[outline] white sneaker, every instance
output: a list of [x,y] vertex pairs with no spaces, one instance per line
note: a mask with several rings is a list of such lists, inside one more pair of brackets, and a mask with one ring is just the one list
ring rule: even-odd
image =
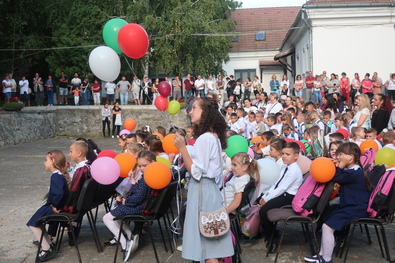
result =
[[182,252],[182,245],[178,246],[177,245],[177,249],[176,247],[177,251]]
[[132,249],[133,244],[133,240],[128,240],[126,244],[126,247],[124,255],[124,262],[127,262],[130,256]]
[[134,253],[138,248],[139,239],[139,235],[137,234],[135,235],[134,235],[132,243],[133,243],[131,249],[131,253]]
[[111,138],[114,138],[114,136],[113,134]]

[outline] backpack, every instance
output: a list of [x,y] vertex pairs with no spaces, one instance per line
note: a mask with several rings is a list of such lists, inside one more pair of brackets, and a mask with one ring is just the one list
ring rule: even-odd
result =
[[388,208],[389,202],[389,197],[391,196],[394,185],[395,174],[395,170],[390,170],[385,172],[385,173],[380,179],[377,185],[371,194],[369,199],[367,211],[370,218],[376,218],[381,217],[385,215]]
[[386,168],[385,164],[380,164],[382,165],[378,165],[374,166],[372,170],[367,173],[367,177],[368,177],[372,185],[375,186],[377,185],[380,179],[384,174],[386,172]]
[[368,151],[367,149],[363,155],[361,155],[360,160],[363,170],[366,173],[368,173],[373,169],[374,165],[374,161],[376,154],[376,150],[372,148],[368,149]]
[[307,178],[298,190],[292,202],[292,207],[295,212],[302,216],[306,216],[312,213],[312,210],[315,208],[324,189],[326,184],[317,182],[312,176],[308,176]]

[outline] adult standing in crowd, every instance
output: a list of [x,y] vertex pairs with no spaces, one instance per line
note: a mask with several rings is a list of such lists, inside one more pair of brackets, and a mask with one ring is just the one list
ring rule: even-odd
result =
[[[217,263],[222,262],[222,258],[232,256],[234,252],[230,232],[216,239],[212,239],[204,237],[200,234],[198,226],[199,214],[199,198],[201,198],[201,210],[207,212],[219,209],[222,205],[222,197],[215,180],[223,171],[222,150],[227,147],[225,132],[227,128],[225,120],[218,109],[218,103],[214,100],[210,98],[201,98],[194,102],[190,115],[194,130],[193,135],[197,139],[194,145],[194,151],[189,156],[185,143],[185,138],[178,133],[176,134],[174,142],[175,146],[179,149],[184,161],[185,166],[191,177],[188,186],[188,192],[184,230],[182,252],[182,257],[188,260],[210,263]],[[200,197],[199,185],[202,184],[202,192]]]
[[178,75],[174,77],[176,78],[172,80],[173,91],[173,99],[178,100],[182,98],[181,90],[182,88],[182,84]]
[[89,105],[89,101],[91,93],[89,89],[90,88],[89,79],[88,77],[85,77],[81,84],[81,88],[83,99],[83,105]]
[[131,88],[131,85],[129,81],[127,81],[125,76],[123,76],[119,82],[117,84],[117,89],[120,95],[120,104],[123,105],[127,105],[128,103],[128,94]]
[[190,98],[192,94],[193,82],[190,74],[187,74],[187,78],[185,79],[183,83],[184,99],[186,103],[188,103]]
[[226,90],[227,94],[227,98],[228,98],[232,95],[233,95],[234,90],[236,86],[236,81],[234,80],[234,76],[232,75],[229,76],[229,81],[228,81]]
[[214,83],[215,84],[213,80],[213,76],[211,75],[210,74],[207,80],[205,86],[208,94],[209,93],[216,93],[215,87]]
[[373,101],[372,106],[376,108],[373,112],[371,120],[371,127],[375,129],[376,130],[378,134],[380,134],[382,130],[388,126],[389,119],[393,108],[391,102],[388,97],[383,94],[379,93],[381,94],[375,94],[373,98]]
[[12,86],[11,89],[11,96],[13,99],[16,95],[17,89],[17,84],[12,74],[9,74],[10,81]]
[[250,97],[252,89],[252,83],[249,77],[247,77],[243,85],[244,85],[244,99],[243,97],[244,101],[246,99],[250,99]]
[[40,78],[39,73],[35,73],[35,76],[33,80],[33,88],[35,95],[35,100],[38,106],[43,106],[44,96],[44,90],[43,81],[41,77]]
[[92,94],[94,101],[94,105],[100,105],[101,96],[101,85],[98,80],[99,79],[95,79],[93,84],[92,85]]
[[158,86],[159,88],[159,78],[156,78],[151,88],[151,91],[153,95],[152,100],[152,105],[154,105],[155,100],[159,95]]
[[280,92],[280,82],[277,80],[277,76],[274,74],[273,73],[270,83],[271,93],[277,93],[279,96]]
[[11,89],[12,85],[9,76],[9,74],[6,74],[4,80],[2,81],[3,93],[5,98],[5,102],[10,102],[11,100]]
[[20,100],[23,102],[24,106],[30,106],[30,101],[29,86],[29,82],[24,75],[19,82],[20,92]]
[[140,101],[140,97],[139,95],[141,87],[141,83],[137,76],[133,76],[132,87],[131,86],[132,95],[131,97],[134,101],[135,105],[141,105]]
[[54,89],[55,87],[54,82],[52,78],[52,75],[48,75],[48,78],[45,83],[45,90],[48,102],[48,106],[53,106],[54,96]]
[[262,88],[261,83],[258,76],[255,75],[253,78],[253,82],[252,83],[253,87],[253,91],[255,96],[263,91]]
[[306,89],[306,101],[308,102],[312,101],[312,96],[313,92],[312,92],[314,85],[315,77],[313,75],[312,71],[309,71],[308,74],[305,79]]
[[196,80],[195,81],[194,85],[196,90],[198,91],[198,96],[200,96],[200,98],[204,98],[205,96],[205,85],[204,81],[201,76],[202,75],[198,75]]
[[373,94],[381,94],[382,92],[382,83],[378,80],[377,76],[373,75],[372,79],[373,89]]
[[68,87],[67,89],[68,82],[68,78],[66,77],[64,72],[62,70],[61,75],[59,78],[59,104],[62,105],[64,100],[65,105],[68,105]]
[[114,101],[114,97],[116,86],[114,82],[112,80],[111,82],[107,82],[105,85],[105,89],[107,94],[107,104],[112,105],[113,105]]
[[273,92],[269,96],[269,101],[266,107],[265,116],[266,117],[270,114],[275,114],[283,110],[281,103],[279,103],[278,98],[279,98],[278,94]]
[[372,93],[373,91],[373,82],[369,79],[370,75],[369,73],[366,73],[364,79],[361,83],[362,91],[362,93],[366,94],[367,93]]
[[151,100],[152,100],[151,98],[152,94],[151,90],[152,84],[149,80],[148,77],[145,77],[144,80],[141,85],[142,86],[143,98],[142,103],[143,105],[150,104]]
[[302,92],[304,84],[304,80],[303,82],[301,75],[297,75],[296,78],[296,80],[294,84],[294,89],[295,97],[300,98],[302,97]]
[[353,102],[354,104],[355,98],[356,96],[360,94],[361,94],[361,83],[360,78],[358,73],[356,73],[354,74],[354,78],[351,82],[351,89],[352,87],[350,94],[352,104]]
[[338,79],[337,79],[335,74],[333,72],[330,76],[330,79],[327,84],[328,92],[329,94],[333,94],[334,93],[339,92],[340,83]]
[[390,100],[395,100],[395,73],[391,73],[390,76],[390,78],[387,82],[386,80],[385,86],[387,90]]
[[342,72],[342,76],[340,80],[340,94],[344,97],[346,102],[350,102],[350,81],[345,72]]
[[353,121],[357,124],[356,126],[365,128],[370,130],[371,126],[371,121],[370,108],[371,110],[370,101],[368,95],[364,94],[362,94],[356,97],[355,103],[358,107],[358,110],[354,117]]
[[217,80],[216,83],[216,88],[220,101],[221,106],[223,105],[224,101],[224,95],[223,90],[224,92],[225,83],[223,79],[223,76],[221,75],[219,75]]

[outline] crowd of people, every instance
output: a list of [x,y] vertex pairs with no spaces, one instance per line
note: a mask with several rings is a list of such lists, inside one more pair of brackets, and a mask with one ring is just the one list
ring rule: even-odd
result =
[[[210,191],[203,191],[202,210],[211,211],[221,207],[224,193],[230,214],[240,205],[242,193],[249,180],[255,180],[256,189],[254,204],[260,206],[261,232],[268,239],[274,232],[274,242],[266,248],[272,253],[277,252],[276,231],[267,216],[269,210],[291,204],[294,197],[303,181],[304,175],[297,162],[302,154],[312,159],[323,156],[332,159],[337,168],[333,181],[341,185],[337,202],[332,202],[331,213],[322,219],[322,240],[320,253],[304,259],[308,262],[331,262],[335,241],[334,231],[343,231],[349,220],[367,216],[368,199],[372,188],[361,166],[359,145],[368,139],[375,140],[379,148],[384,147],[395,149],[395,115],[392,90],[395,90],[395,73],[388,82],[379,84],[377,74],[373,74],[373,82],[367,74],[361,82],[356,74],[351,82],[343,72],[341,80],[333,73],[329,81],[324,74],[314,77],[310,71],[305,81],[298,74],[292,90],[286,77],[280,83],[274,76],[270,85],[271,91],[268,95],[257,77],[244,83],[230,76],[228,82],[220,78],[208,86],[213,88],[206,93],[207,83],[199,75],[194,82],[189,74],[185,81],[190,84],[184,85],[176,78],[180,89],[188,99],[187,111],[191,125],[183,129],[172,127],[169,132],[175,134],[174,144],[179,150],[180,154],[169,154],[165,152],[159,135],[166,137],[166,129],[160,125],[153,131],[147,126],[133,133],[120,131],[122,123],[117,120],[122,112],[117,101],[111,110],[106,102],[102,110],[103,130],[104,138],[106,127],[110,137],[111,114],[113,124],[112,137],[117,136],[120,149],[137,157],[137,170],[132,170],[127,179],[134,189],[131,194],[118,199],[118,206],[104,216],[103,221],[114,236],[105,244],[110,246],[119,242],[123,248],[125,262],[137,248],[142,227],[138,227],[133,231],[126,228],[118,241],[119,225],[112,219],[120,215],[141,213],[150,188],[144,183],[144,168],[158,157],[166,158],[175,168],[183,164],[188,172],[188,191],[185,220],[182,224],[183,238],[181,249],[183,258],[195,261],[218,262],[233,254],[233,245],[230,233],[220,237],[216,240],[203,237],[197,228],[199,207],[199,184]],[[46,214],[71,209],[78,193],[72,193],[73,185],[90,176],[74,172],[70,178],[64,168],[65,156],[56,151],[47,153],[45,168],[52,172],[50,193],[45,209],[41,207],[28,224],[38,239],[41,230],[35,224],[35,219]],[[94,161],[99,150],[91,141],[83,140],[70,146],[70,158],[77,163],[76,171]],[[275,183],[264,188],[260,187],[257,159],[266,158],[275,161],[281,171]],[[227,139],[237,134],[252,142],[253,154],[238,153],[230,158],[223,152],[227,147]],[[39,258],[45,260],[52,256],[54,248],[49,237],[54,234],[47,231]],[[138,86],[145,95],[144,104],[155,98],[155,92],[150,92],[149,79],[145,78],[143,84]],[[193,145],[193,151],[188,151],[187,144]],[[305,141],[303,148],[295,141]],[[309,99],[303,100],[302,89]],[[383,86],[388,90],[388,95],[383,94]],[[62,186],[52,187],[57,182]],[[356,201],[354,194],[360,197]],[[192,91],[193,85],[197,91]],[[125,102],[125,96],[120,100]],[[59,192],[51,194],[52,190]]]

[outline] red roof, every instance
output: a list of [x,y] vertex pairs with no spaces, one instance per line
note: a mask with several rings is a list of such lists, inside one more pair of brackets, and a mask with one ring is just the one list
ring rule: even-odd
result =
[[[255,51],[279,49],[285,36],[295,19],[301,7],[276,7],[272,8],[261,8],[239,9],[232,12],[231,19],[237,22],[237,27],[236,31],[239,33],[237,42],[232,42],[233,47],[231,49],[232,52],[243,51]],[[255,34],[259,32],[265,32],[265,40],[261,41],[255,41]]]
[[372,4],[387,3],[391,3],[391,0],[310,0],[304,5],[340,5],[359,4]]

